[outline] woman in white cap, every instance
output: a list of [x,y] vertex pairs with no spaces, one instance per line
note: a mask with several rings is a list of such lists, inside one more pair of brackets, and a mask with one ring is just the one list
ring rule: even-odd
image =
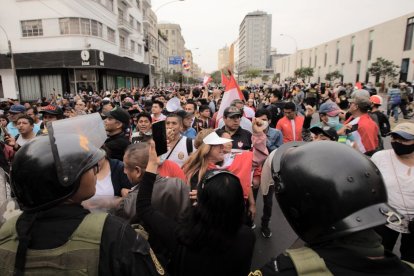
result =
[[410,262],[414,262],[414,172],[414,123],[401,123],[390,132],[392,149],[380,151],[376,153],[372,156],[372,161],[376,164],[382,175],[387,189],[388,197],[388,203],[400,213],[404,216],[402,225],[388,224],[380,227],[376,230],[382,237],[385,249],[392,251],[398,238],[401,233],[401,243],[400,250],[402,259]]

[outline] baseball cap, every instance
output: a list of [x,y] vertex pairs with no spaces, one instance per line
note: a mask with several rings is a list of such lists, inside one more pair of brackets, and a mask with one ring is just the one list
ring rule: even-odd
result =
[[338,114],[343,112],[336,103],[332,102],[326,102],[322,104],[319,109],[319,113],[323,113],[329,115],[327,116],[334,117],[338,115]]
[[214,131],[213,131],[203,139],[203,143],[205,144],[212,145],[219,145],[223,144],[234,141],[231,139],[219,137],[217,133]]
[[394,127],[392,131],[388,134],[390,135],[394,134],[398,135],[407,140],[414,140],[414,123],[401,123]]
[[24,113],[26,110],[24,106],[19,104],[15,105],[12,105],[10,108],[9,113]]
[[316,135],[321,134],[329,138],[333,141],[338,141],[339,136],[338,135],[336,130],[327,126],[321,127],[315,126],[311,128],[310,127],[310,131]]
[[53,105],[48,105],[44,107],[43,106],[41,110],[40,109],[40,113],[45,114],[57,115],[63,115],[63,111],[59,106]]
[[242,114],[241,111],[236,107],[234,106],[230,106],[228,107],[224,110],[223,115],[224,117],[229,118],[227,117],[240,116],[241,118]]
[[119,107],[114,107],[113,109],[105,114],[108,118],[113,118],[121,122],[126,125],[128,125],[130,121],[130,114],[125,110]]

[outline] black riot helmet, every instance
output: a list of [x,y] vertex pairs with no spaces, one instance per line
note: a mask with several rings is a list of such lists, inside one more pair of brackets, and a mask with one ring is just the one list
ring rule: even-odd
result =
[[48,123],[48,135],[37,137],[23,146],[17,153],[12,164],[11,183],[13,191],[22,210],[29,212],[35,212],[40,210],[49,208],[61,202],[76,192],[79,186],[81,175],[95,165],[105,156],[104,152],[100,149],[106,138],[103,122],[97,113]]
[[298,144],[293,142],[292,145],[286,144],[277,151],[272,161],[272,172],[276,185],[277,200],[287,220],[301,239],[310,244],[318,243],[335,239],[356,232],[384,224],[394,211],[387,203],[387,195],[382,176],[374,163],[362,154],[349,146],[335,142],[326,141]]

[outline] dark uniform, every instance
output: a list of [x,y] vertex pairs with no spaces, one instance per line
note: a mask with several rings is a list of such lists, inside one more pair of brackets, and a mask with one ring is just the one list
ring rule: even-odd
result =
[[[0,275],[154,275],[165,273],[152,251],[146,239],[136,233],[125,221],[104,213],[90,213],[81,206],[80,202],[93,195],[92,168],[96,175],[98,163],[105,155],[100,148],[105,140],[106,134],[99,113],[72,118],[72,121],[62,120],[54,122],[49,127],[48,136],[40,136],[21,147],[14,159],[11,185],[20,207],[23,211],[22,215],[9,218],[0,229]],[[85,178],[81,177],[88,172]]]
[[414,275],[414,270],[411,265],[403,262],[390,252],[385,251],[381,243],[381,237],[372,229],[389,221],[396,223],[395,218],[399,216],[387,203],[387,194],[381,174],[372,161],[359,152],[344,144],[328,141],[307,143],[290,143],[282,145],[275,154],[272,164],[272,174],[275,180],[276,195],[280,206],[287,220],[299,237],[305,242],[307,246],[294,249],[290,249],[272,260],[259,270],[251,273],[251,275],[389,275]]

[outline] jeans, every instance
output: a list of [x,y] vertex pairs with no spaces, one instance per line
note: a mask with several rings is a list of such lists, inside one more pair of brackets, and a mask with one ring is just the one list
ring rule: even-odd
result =
[[[272,200],[274,193],[275,186],[270,184],[268,194],[263,196],[263,212],[261,220],[261,224],[262,228],[264,226],[268,227],[269,225],[270,218],[272,214],[272,210],[273,202]],[[257,197],[259,188],[255,189],[253,189],[254,200],[255,199],[256,201]]]
[[402,235],[401,240],[400,251],[401,255],[401,259],[410,262],[414,262],[414,233],[407,234],[405,233],[400,233],[389,228],[384,225],[375,228],[375,230],[382,238],[382,243],[385,249],[389,251],[392,251],[400,234]]

